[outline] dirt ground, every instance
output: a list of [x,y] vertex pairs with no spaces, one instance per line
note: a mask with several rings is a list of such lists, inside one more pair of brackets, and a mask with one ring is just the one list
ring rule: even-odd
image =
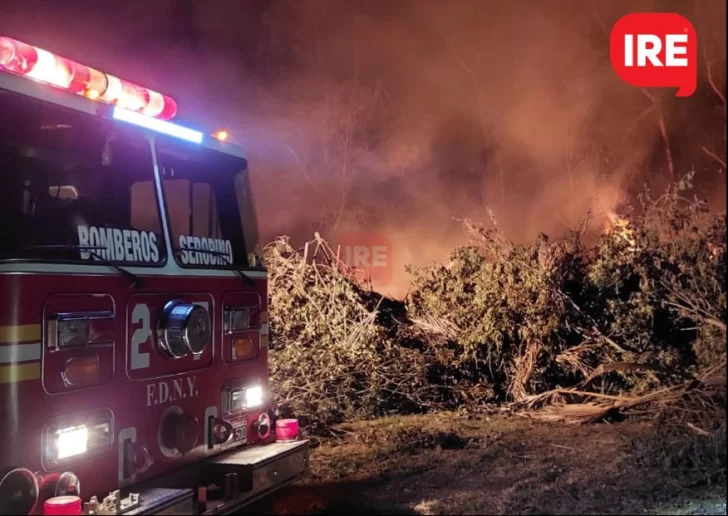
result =
[[550,425],[515,417],[441,414],[390,418],[338,426],[334,437],[315,442],[316,447],[312,452],[310,477],[251,510],[256,513],[281,514],[681,514],[726,514],[724,477],[704,471],[706,463],[698,461],[691,443],[680,463],[688,462],[685,468],[659,455],[671,446],[657,442],[654,424],[628,422],[582,426]]

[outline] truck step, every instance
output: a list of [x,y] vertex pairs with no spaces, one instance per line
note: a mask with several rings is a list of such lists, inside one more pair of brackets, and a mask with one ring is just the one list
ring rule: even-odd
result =
[[309,443],[305,440],[291,442],[267,444],[243,449],[239,451],[210,459],[204,464],[202,474],[205,484],[218,486],[224,493],[224,500],[217,504],[212,502],[214,509],[206,511],[206,514],[225,513],[262,497],[266,494],[298,479],[308,471],[309,459]]

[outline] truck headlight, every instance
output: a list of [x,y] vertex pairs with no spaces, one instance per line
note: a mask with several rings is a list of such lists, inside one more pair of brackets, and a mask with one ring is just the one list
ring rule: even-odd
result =
[[255,385],[249,387],[236,389],[228,388],[223,393],[222,402],[223,412],[227,414],[242,412],[259,407],[263,404],[263,398],[264,396],[263,387],[259,385]]
[[87,459],[107,450],[112,446],[114,433],[112,413],[105,409],[96,412],[73,416],[60,418],[46,427],[43,439],[44,452],[43,457],[48,470]]
[[246,407],[251,408],[260,406],[263,402],[263,390],[261,386],[256,386],[246,389],[245,391]]
[[63,428],[56,431],[56,450],[57,448],[56,458],[60,460],[82,454],[87,451],[88,441],[88,428],[84,426]]

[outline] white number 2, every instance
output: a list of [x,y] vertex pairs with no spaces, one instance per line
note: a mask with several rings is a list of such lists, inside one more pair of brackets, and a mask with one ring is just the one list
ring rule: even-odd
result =
[[137,304],[133,310],[131,320],[132,324],[140,323],[140,327],[134,330],[131,340],[131,370],[148,368],[150,365],[150,353],[140,351],[140,346],[148,341],[151,337],[150,320],[150,312],[147,304]]

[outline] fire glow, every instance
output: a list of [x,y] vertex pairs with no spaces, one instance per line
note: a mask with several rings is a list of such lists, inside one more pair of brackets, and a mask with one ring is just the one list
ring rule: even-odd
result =
[[34,46],[6,37],[0,37],[0,70],[39,81],[95,101],[111,104],[153,118],[164,120],[172,119],[177,114],[177,104],[172,98],[147,88],[142,87],[114,76],[75,62]]
[[628,219],[620,216],[612,212],[608,212],[607,215],[609,221],[606,228],[606,233],[615,234],[629,244],[630,249],[634,249],[636,245],[634,231]]

